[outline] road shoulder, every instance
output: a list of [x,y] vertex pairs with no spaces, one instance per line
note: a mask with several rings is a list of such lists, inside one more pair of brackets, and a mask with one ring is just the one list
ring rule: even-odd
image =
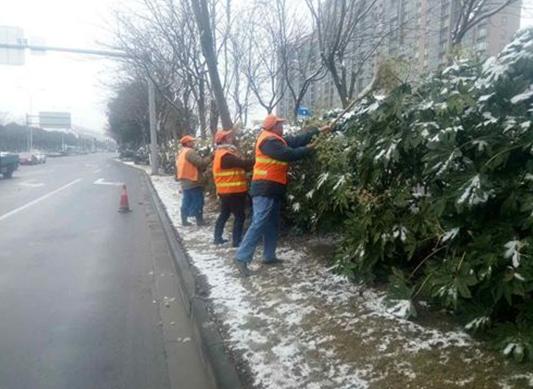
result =
[[[174,262],[175,271],[178,277],[178,282],[173,282],[173,286],[177,288],[188,316],[193,324],[193,343],[198,347],[206,372],[215,386],[224,389],[237,389],[243,386],[234,364],[224,347],[224,342],[209,312],[208,303],[203,298],[203,293],[206,289],[203,281],[191,265],[177,232],[173,226],[162,202],[145,170],[144,178],[154,209]],[[167,356],[170,370],[173,364],[181,363],[176,357],[171,347],[167,352]],[[164,328],[165,340],[179,338],[172,330]],[[173,372],[169,370],[171,382],[175,383],[177,378],[173,376]]]

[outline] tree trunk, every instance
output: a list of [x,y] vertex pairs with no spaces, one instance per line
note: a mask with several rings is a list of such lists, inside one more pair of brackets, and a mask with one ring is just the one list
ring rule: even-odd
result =
[[199,31],[203,55],[205,57],[212,88],[216,102],[218,111],[224,128],[232,128],[233,125],[218,71],[216,56],[213,40],[212,29],[207,2],[206,0],[191,0],[191,3]]
[[203,140],[206,136],[206,130],[207,126],[206,119],[206,105],[205,86],[205,82],[202,78],[199,82],[198,107],[199,122],[200,128],[200,133]]
[[210,131],[213,136],[216,133],[218,126],[219,113],[217,108],[218,108],[214,99],[212,99],[210,105]]

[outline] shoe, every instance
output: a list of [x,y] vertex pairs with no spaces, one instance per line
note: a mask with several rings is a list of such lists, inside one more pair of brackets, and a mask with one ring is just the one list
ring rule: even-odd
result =
[[224,244],[228,242],[228,240],[221,238],[219,239],[215,239],[214,242],[215,245],[220,245]]
[[192,226],[192,224],[186,220],[182,220],[182,225],[185,226]]
[[197,226],[201,227],[206,226],[208,226],[208,223],[202,218],[196,218],[197,222]]
[[263,264],[266,265],[280,265],[284,263],[284,260],[276,257],[277,258],[267,260],[263,260]]
[[247,263],[239,261],[235,258],[234,261],[238,269],[241,276],[242,277],[248,277],[254,273],[248,269]]

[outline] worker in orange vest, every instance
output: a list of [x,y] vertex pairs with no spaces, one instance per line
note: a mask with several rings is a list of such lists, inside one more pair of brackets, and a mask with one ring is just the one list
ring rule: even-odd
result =
[[235,138],[233,130],[218,130],[215,135],[215,149],[213,165],[213,175],[217,194],[220,199],[220,213],[215,224],[214,235],[214,244],[222,244],[227,242],[223,237],[223,232],[225,225],[231,214],[234,214],[234,220],[232,238],[232,243],[233,247],[238,247],[242,239],[243,229],[245,218],[245,208],[248,195],[248,186],[246,172],[251,170],[253,166],[253,160],[247,160],[243,158],[234,144]]
[[253,211],[252,222],[241,243],[235,257],[235,262],[242,276],[247,276],[251,274],[248,264],[252,261],[256,246],[262,237],[264,245],[263,263],[267,265],[279,264],[282,260],[277,258],[275,253],[277,245],[279,224],[281,208],[281,202],[286,192],[288,177],[289,162],[299,160],[311,154],[315,146],[311,141],[314,136],[321,132],[331,132],[331,127],[313,128],[293,136],[284,136],[283,124],[285,120],[271,114],[265,118],[255,146],[255,162],[250,193],[252,197]]
[[202,226],[206,224],[203,218],[204,194],[202,173],[209,164],[212,158],[208,157],[203,158],[195,149],[195,138],[189,135],[185,135],[180,140],[182,147],[176,159],[176,178],[180,181],[183,195],[181,209],[181,218],[183,226],[189,226],[192,224],[188,221],[188,217],[195,217],[198,226]]

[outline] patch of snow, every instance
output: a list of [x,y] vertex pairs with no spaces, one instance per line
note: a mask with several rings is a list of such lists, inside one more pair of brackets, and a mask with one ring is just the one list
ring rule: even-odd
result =
[[511,100],[510,100],[512,104],[517,104],[530,99],[533,98],[533,85],[530,85],[528,89],[525,91],[511,98]]
[[326,173],[321,173],[318,178],[316,186],[316,189],[319,189],[327,180],[329,176],[329,172],[324,172]]
[[[192,264],[205,279],[209,287],[209,299],[223,330],[225,345],[234,353],[245,359],[250,370],[254,386],[267,389],[304,388],[366,388],[373,383],[398,372],[409,380],[417,379],[419,373],[410,362],[417,354],[423,353],[416,358],[435,355],[435,349],[439,350],[440,360],[435,358],[435,363],[444,364],[450,359],[486,363],[486,355],[479,351],[476,341],[460,329],[447,331],[428,328],[396,316],[405,314],[408,306],[403,302],[393,311],[387,303],[385,293],[355,284],[345,276],[333,273],[337,266],[327,266],[312,259],[308,248],[302,245],[292,249],[281,241],[277,254],[286,260],[282,268],[262,268],[259,274],[248,279],[240,279],[232,261],[234,248],[211,245],[212,230],[198,227],[181,227],[179,218],[181,196],[178,183],[171,177],[151,176],[152,182],[182,240]],[[393,234],[403,240],[408,232],[401,226],[395,226]],[[454,382],[468,380],[469,376],[460,371]],[[353,256],[361,257],[365,255],[364,246],[359,246]],[[351,346],[362,346],[365,352],[349,353]],[[392,362],[380,365],[373,362],[388,357]],[[215,215],[207,209],[205,217],[212,219]],[[256,261],[251,264],[254,269],[260,264]]]
[[392,314],[393,315],[402,319],[407,319],[411,317],[415,311],[413,304],[410,300],[398,300],[394,305],[387,310],[387,312]]
[[493,95],[494,97],[494,93],[490,93],[492,94],[484,95],[480,96],[478,100],[480,102],[485,102],[489,100]]
[[486,202],[490,196],[490,192],[485,192],[481,190],[481,182],[479,174],[471,179],[464,188],[463,192],[457,201],[457,204],[462,204],[468,201],[468,205],[475,205]]
[[520,254],[521,242],[518,240],[514,240],[507,242],[504,246],[506,249],[504,256],[507,259],[512,259],[512,264],[514,268],[518,268],[520,264],[520,260],[521,256]]
[[339,179],[337,181],[333,187],[333,191],[336,191],[338,188],[346,183],[346,175],[341,175]]
[[442,243],[446,242],[449,240],[453,240],[457,235],[460,229],[460,228],[456,227],[458,228],[454,228],[448,231],[446,231],[441,240]]
[[488,147],[488,143],[486,141],[482,140],[476,140],[472,142],[473,144],[473,145],[477,146],[478,151],[481,152],[487,148]]

